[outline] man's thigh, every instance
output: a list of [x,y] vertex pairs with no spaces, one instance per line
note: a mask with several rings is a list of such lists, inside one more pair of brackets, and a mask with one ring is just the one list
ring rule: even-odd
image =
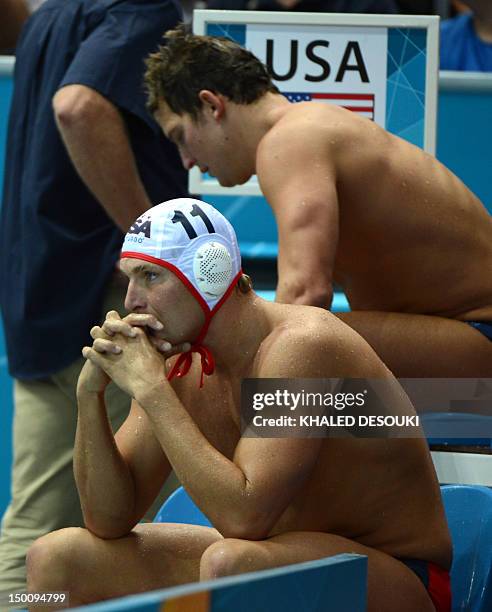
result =
[[159,523],[155,524],[138,524],[128,536],[110,540],[98,538],[86,529],[66,529],[52,533],[37,541],[28,554],[29,588],[60,589],[72,592],[72,603],[91,602],[198,581],[200,560],[205,550],[223,537],[215,529],[193,525]]
[[201,569],[201,579],[211,579],[217,577],[261,570],[313,560],[344,553],[356,553],[368,556],[368,612],[427,612],[434,612],[434,607],[421,580],[401,562],[383,552],[370,548],[348,539],[332,534],[313,532],[292,532],[283,534],[261,541],[251,541],[235,539],[224,539],[215,543],[207,549],[202,558]]
[[492,377],[492,342],[481,333],[464,322],[447,318],[414,314],[361,311],[353,311],[345,313],[335,313],[338,317],[364,337],[383,361],[397,377],[426,377],[445,378]]

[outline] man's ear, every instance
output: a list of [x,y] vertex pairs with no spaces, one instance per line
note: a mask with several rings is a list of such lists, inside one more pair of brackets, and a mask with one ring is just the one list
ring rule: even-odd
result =
[[214,119],[221,119],[225,112],[225,99],[221,94],[217,94],[209,90],[201,90],[198,95],[199,98],[203,106],[203,110],[206,114],[209,110],[211,112]]

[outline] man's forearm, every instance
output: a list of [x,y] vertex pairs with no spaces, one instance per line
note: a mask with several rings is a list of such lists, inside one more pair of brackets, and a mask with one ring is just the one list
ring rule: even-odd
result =
[[140,178],[131,146],[127,135],[125,122],[120,112],[112,103],[96,92],[84,86],[74,85],[62,88],[54,97],[54,108],[56,122],[66,148],[73,163],[82,180],[121,230],[126,232],[135,219],[151,206],[150,202]]
[[257,510],[259,506],[245,474],[235,463],[226,457],[210,444],[186,410],[170,386],[164,383],[164,388],[160,386],[145,390],[136,399],[145,410],[152,422],[155,436],[159,441],[179,480],[224,537],[244,537],[250,539],[265,537],[257,520]]
[[74,455],[74,472],[85,522],[88,529],[100,537],[109,538],[119,537],[129,532],[134,525],[135,492],[133,479],[129,469],[117,448],[106,412],[103,397],[93,393],[79,393],[78,398],[79,410]]

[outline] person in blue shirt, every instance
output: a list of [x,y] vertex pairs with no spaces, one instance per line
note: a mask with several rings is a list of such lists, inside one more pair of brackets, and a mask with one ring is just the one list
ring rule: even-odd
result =
[[328,2],[325,0],[207,0],[207,8],[212,9],[239,10],[264,10],[273,11],[277,10],[322,12],[339,13],[370,13],[391,14],[398,13],[398,7],[395,0],[360,0],[356,2],[352,0],[331,0]]
[[441,27],[440,50],[440,70],[492,72],[492,3],[488,0],[468,0],[467,4],[472,11],[442,22]]
[[[64,526],[84,524],[73,477],[72,457],[77,415],[75,387],[82,364],[81,349],[88,342],[92,325],[110,309],[122,307],[126,285],[116,266],[123,234],[138,215],[163,200],[186,195],[186,175],[174,146],[164,136],[146,109],[143,86],[144,58],[157,47],[163,32],[181,20],[181,9],[175,0],[47,0],[26,22],[17,46],[13,96],[9,123],[3,199],[0,221],[0,304],[4,323],[10,375],[15,379],[14,454],[11,501],[1,524],[0,555],[0,592],[25,589],[25,554],[31,542],[42,534]],[[124,421],[128,412],[130,400],[115,388],[108,395],[113,427]],[[62,338],[55,347],[53,337]]]

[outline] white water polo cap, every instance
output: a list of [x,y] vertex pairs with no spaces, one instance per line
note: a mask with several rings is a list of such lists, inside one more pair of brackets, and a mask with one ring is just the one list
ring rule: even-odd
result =
[[200,353],[202,360],[202,370],[201,385],[203,384],[203,374],[211,374],[215,366],[211,351],[202,345],[212,318],[229,296],[242,273],[240,254],[234,229],[224,216],[209,204],[190,198],[178,198],[160,204],[148,210],[135,221],[126,234],[120,258],[136,258],[165,267],[175,274],[198,301],[205,315],[205,323],[189,352],[180,355],[168,378],[185,376],[192,364],[192,352]]

